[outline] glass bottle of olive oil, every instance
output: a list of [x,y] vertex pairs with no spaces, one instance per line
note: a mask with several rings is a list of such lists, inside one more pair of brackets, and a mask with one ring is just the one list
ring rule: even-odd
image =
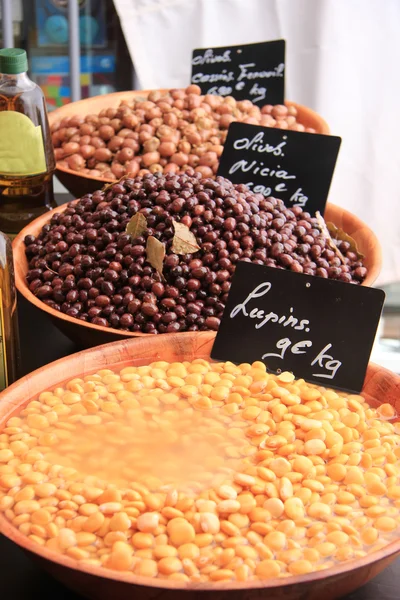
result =
[[27,75],[28,64],[26,52],[21,49],[13,48],[0,50],[0,230],[12,237],[35,218],[56,206],[53,191],[53,174],[55,170],[55,160],[43,91]]
[[0,232],[0,392],[19,377],[20,359],[18,323],[16,305],[16,292],[14,278],[13,256],[11,242],[7,236]]

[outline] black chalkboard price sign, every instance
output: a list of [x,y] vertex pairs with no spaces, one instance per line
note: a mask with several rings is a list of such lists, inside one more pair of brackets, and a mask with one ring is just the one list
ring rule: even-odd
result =
[[274,41],[226,47],[195,49],[192,54],[192,68],[191,83],[199,85],[203,94],[214,94],[224,96],[231,96],[238,100],[243,100],[247,99],[260,106],[267,104],[283,104],[284,100],[285,40],[280,40]]
[[318,210],[323,216],[341,142],[341,137],[277,129],[235,122],[230,125],[218,171],[218,175],[225,177],[235,183],[243,183],[256,193],[261,193],[266,197],[273,196],[284,201],[287,207],[300,206],[312,215]]
[[263,361],[270,372],[291,371],[296,376],[317,384],[355,392],[361,391],[385,296],[382,290],[359,286],[333,280],[310,276],[241,261],[237,265],[227,303],[211,355],[212,359],[227,360],[235,363]]

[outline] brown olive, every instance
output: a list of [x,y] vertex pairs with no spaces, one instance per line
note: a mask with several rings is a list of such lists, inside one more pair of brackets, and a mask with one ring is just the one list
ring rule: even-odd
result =
[[185,89],[186,94],[190,95],[191,94],[200,95],[201,93],[201,89],[198,85],[192,84]]
[[90,144],[91,138],[91,136],[89,135],[83,135],[85,136],[81,136],[79,142],[80,146]]
[[[170,98],[166,98],[162,100],[161,99],[158,103],[157,101],[157,106],[162,110],[163,114],[164,115],[168,113],[173,112],[173,108],[172,104],[173,104],[173,100]],[[172,101],[168,102],[168,99]]]
[[98,132],[100,137],[104,140],[109,140],[113,137],[115,133],[113,128],[109,125],[103,125],[99,128]]
[[199,164],[202,165],[210,167],[217,163],[218,159],[217,154],[214,152],[210,151],[206,152],[200,157]]
[[99,122],[99,117],[98,115],[90,114],[92,115],[87,115],[85,118],[85,122],[88,123],[94,124],[96,126]]
[[272,116],[277,117],[282,117],[287,115],[288,113],[288,108],[284,105],[274,105],[271,111]]
[[104,140],[103,141],[100,137],[92,136],[90,140],[90,145],[94,146],[96,149],[99,148],[105,148],[106,146],[106,144]]
[[143,144],[143,152],[145,153],[150,152],[157,151],[160,145],[160,139],[156,137],[152,137]]
[[126,138],[128,135],[132,133],[131,129],[127,128],[123,128],[118,132],[118,136],[121,137]]
[[142,157],[142,164],[144,167],[148,167],[159,162],[160,158],[160,156],[159,152],[155,151],[151,152],[149,152],[144,154]]
[[59,133],[57,132],[56,132],[52,134],[52,141],[54,148],[56,148],[60,146],[61,142],[59,137]]
[[126,171],[127,175],[128,175],[133,178],[136,177],[140,169],[140,167],[137,161],[131,160],[132,161],[127,161],[124,166],[125,166]]
[[203,178],[207,178],[212,177],[213,173],[212,169],[210,167],[206,166],[199,166],[195,168],[195,171],[201,174]]
[[73,170],[78,171],[83,168],[85,167],[85,159],[79,154],[72,154],[66,159],[67,161],[68,167]]
[[132,113],[127,113],[129,114],[124,115],[122,119],[122,124],[123,122],[124,127],[128,128],[133,129],[139,124],[139,117]]
[[161,91],[157,90],[153,90],[149,93],[148,98],[149,100],[153,102],[153,103],[158,101],[162,96],[162,95]]
[[93,146],[86,144],[81,146],[80,147],[80,154],[84,157],[82,158],[88,159],[94,156],[96,151],[96,150]]
[[102,178],[111,180],[115,180],[117,178],[111,170],[104,170],[102,174]]
[[153,134],[147,131],[141,131],[139,134],[139,140],[141,144],[143,144],[147,141],[151,139],[153,136]]
[[181,140],[178,145],[178,150],[183,153],[185,154],[189,154],[191,150],[191,145],[188,141],[182,140]]
[[170,160],[174,163],[181,167],[182,167],[187,164],[189,159],[188,155],[183,152],[177,152],[171,156]]
[[125,167],[121,164],[118,162],[113,162],[111,166],[111,171],[118,179],[122,177],[125,173]]
[[124,138],[119,136],[113,136],[109,141],[107,145],[107,147],[111,152],[115,152],[120,149],[124,141]]
[[299,123],[296,123],[290,126],[289,127],[290,130],[299,131],[303,132],[306,130],[305,126]]
[[178,119],[176,115],[172,112],[166,112],[168,113],[164,113],[163,118],[164,124],[173,128],[176,128],[178,123]]
[[80,145],[78,143],[74,142],[68,142],[63,145],[64,154],[65,156],[74,154],[78,153],[80,149]]
[[194,154],[190,154],[188,159],[188,163],[190,167],[194,168],[198,166],[199,164],[199,160],[200,160],[198,156]]
[[122,128],[122,120],[118,118],[112,118],[110,122],[110,126],[113,127],[114,131],[117,132]]
[[95,130],[95,125],[92,123],[84,123],[80,126],[79,131],[81,135],[92,135]]
[[158,118],[154,118],[149,121],[149,125],[154,128],[154,131],[164,123],[163,119],[160,117]]
[[176,145],[172,142],[167,141],[161,143],[158,149],[159,152],[162,157],[170,157],[174,154],[175,154],[177,149]]
[[60,168],[69,168],[69,166],[66,160],[60,160],[59,162],[58,160],[57,167]]
[[132,131],[125,137],[128,139],[134,139],[135,141],[139,141],[139,133],[136,131]]
[[160,108],[156,106],[153,106],[153,107],[146,111],[145,118],[149,121],[152,119],[161,117],[162,116],[162,112]]
[[122,146],[122,148],[128,148],[132,149],[134,153],[138,153],[140,149],[140,145],[139,142],[131,138],[128,138],[128,137],[124,139]]
[[134,156],[134,152],[132,148],[125,147],[118,151],[116,155],[116,159],[121,163],[123,164],[128,161],[132,160]]
[[197,132],[193,132],[195,133],[190,133],[186,136],[187,138],[187,140],[190,144],[195,146],[201,143],[202,140],[200,134]]
[[112,157],[112,152],[107,148],[99,148],[95,150],[94,157],[97,160],[101,162],[106,162],[111,161]]
[[67,133],[67,128],[65,127],[60,127],[60,128],[58,131],[58,137],[61,142],[66,141],[68,140]]
[[105,116],[106,116],[111,119],[115,118],[116,114],[117,114],[117,110],[113,108],[108,108],[106,111]]
[[109,164],[108,164],[104,162],[97,162],[96,167],[96,169],[102,172],[109,170],[110,167]]
[[178,165],[174,163],[168,163],[163,169],[163,173],[178,173],[179,169]]
[[163,167],[159,164],[152,164],[149,168],[150,173],[155,174],[153,173],[158,172],[162,173],[163,171]]

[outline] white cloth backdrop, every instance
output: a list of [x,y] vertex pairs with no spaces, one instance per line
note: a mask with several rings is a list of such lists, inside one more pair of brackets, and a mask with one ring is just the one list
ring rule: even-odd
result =
[[187,86],[190,81],[190,57],[193,48],[249,43],[284,38],[286,42],[286,97],[313,108],[327,120],[333,134],[340,135],[343,139],[329,199],[355,213],[374,229],[383,247],[384,262],[379,284],[400,280],[400,221],[398,206],[400,202],[400,68],[400,0],[114,0],[132,58],[141,89]]

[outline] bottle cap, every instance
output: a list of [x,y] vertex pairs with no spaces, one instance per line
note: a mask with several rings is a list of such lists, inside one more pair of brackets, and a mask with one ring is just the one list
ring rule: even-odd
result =
[[5,74],[17,74],[25,72],[28,70],[28,64],[27,55],[25,50],[17,48],[8,48],[0,50],[0,73]]

